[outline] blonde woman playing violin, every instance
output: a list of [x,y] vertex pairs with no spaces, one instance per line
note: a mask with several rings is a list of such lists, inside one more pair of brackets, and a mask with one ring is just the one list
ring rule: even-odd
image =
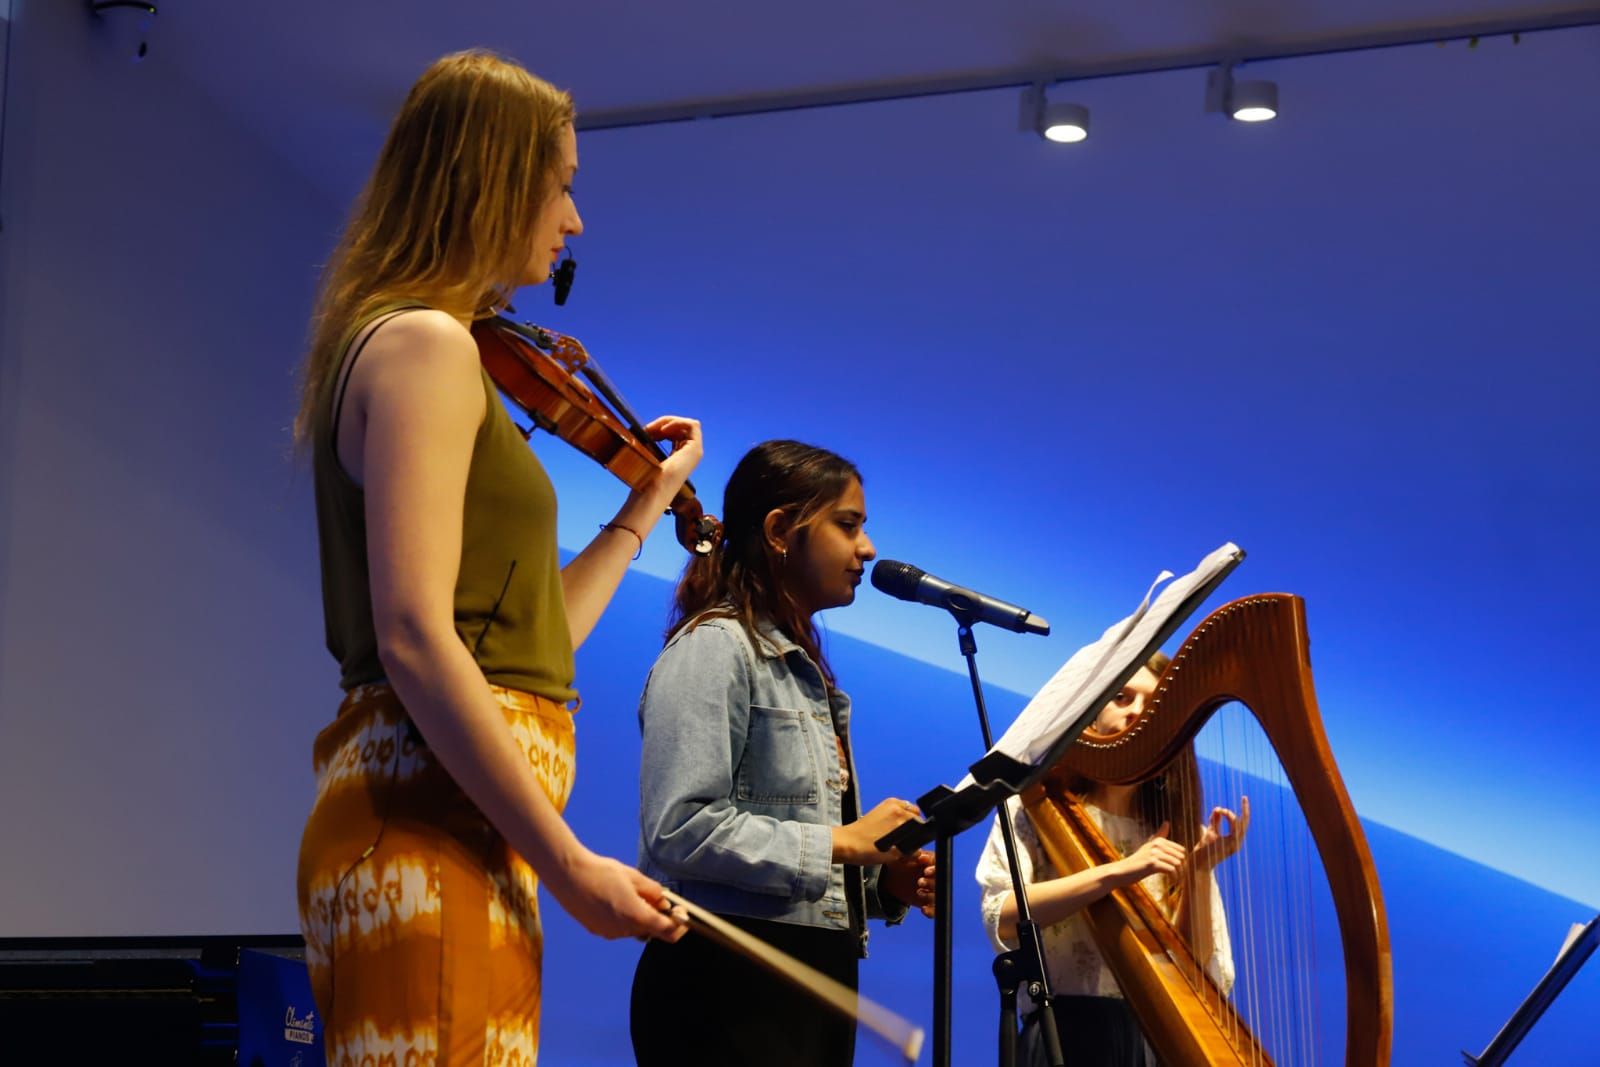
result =
[[486,53],[460,53],[436,61],[410,91],[323,279],[304,372],[295,434],[313,464],[328,648],[340,664],[344,703],[313,746],[318,793],[302,839],[298,883],[300,915],[330,1063],[425,1059],[441,1064],[534,1061],[538,1044],[541,938],[535,891],[539,882],[588,930],[603,937],[676,937],[683,928],[656,908],[661,887],[630,867],[586,849],[561,817],[573,774],[573,650],[591,632],[639,547],[702,455],[700,427],[692,418],[665,417],[648,424],[652,436],[672,443],[672,454],[577,557],[559,567],[553,486],[506,414],[481,364],[468,326],[503,307],[513,288],[544,281],[567,239],[583,231],[571,190],[577,159],[571,98],[516,65]]

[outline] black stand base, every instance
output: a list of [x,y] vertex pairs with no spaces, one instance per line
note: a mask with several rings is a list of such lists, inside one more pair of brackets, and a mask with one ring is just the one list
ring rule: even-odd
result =
[[1016,1067],[1018,1028],[1018,990],[1025,987],[1039,1009],[1041,1030],[1049,1064],[1053,1067],[1064,1067],[1064,1057],[1046,974],[1043,970],[1042,939],[1038,925],[1028,918],[1018,928],[1019,948],[997,956],[992,969],[1000,994],[999,1052],[998,1061],[1001,1067]]

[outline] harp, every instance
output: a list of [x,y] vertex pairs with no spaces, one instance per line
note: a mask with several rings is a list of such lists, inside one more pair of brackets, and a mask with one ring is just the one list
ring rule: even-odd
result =
[[[1297,805],[1326,883],[1318,899],[1331,898],[1343,966],[1344,1062],[1348,1067],[1387,1067],[1392,1031],[1391,961],[1384,908],[1369,849],[1327,744],[1313,690],[1303,601],[1297,596],[1270,594],[1239,599],[1218,609],[1193,630],[1161,677],[1141,716],[1115,735],[1085,731],[1044,779],[1022,795],[1024,804],[1050,861],[1065,875],[1119,857],[1072,790],[1084,782],[1131,785],[1159,780],[1172,799],[1172,837],[1192,845],[1204,812],[1221,797],[1201,797],[1195,738],[1220,709],[1235,702],[1249,711],[1282,769],[1274,789]],[[1166,1067],[1317,1062],[1315,1019],[1289,1018],[1304,1001],[1310,961],[1297,958],[1287,928],[1307,904],[1291,902],[1262,919],[1243,907],[1224,908],[1229,925],[1252,923],[1283,942],[1262,953],[1280,973],[1260,975],[1237,999],[1212,975],[1170,909],[1172,899],[1197,896],[1176,891],[1165,902],[1139,885],[1115,891],[1081,913],[1155,1053]],[[1218,866],[1217,879],[1234,860],[1271,848],[1253,824],[1238,855]],[[1312,879],[1317,875],[1308,846],[1304,855]],[[1280,983],[1284,990],[1263,992],[1263,983]]]

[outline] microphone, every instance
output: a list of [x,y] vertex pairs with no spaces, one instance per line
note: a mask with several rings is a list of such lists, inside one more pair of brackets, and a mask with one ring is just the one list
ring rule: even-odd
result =
[[577,265],[568,248],[565,258],[552,271],[550,276],[554,289],[554,301],[557,306],[565,305],[573,283]]
[[871,574],[871,584],[882,592],[897,598],[944,608],[976,622],[985,622],[1014,632],[1048,635],[1051,628],[1046,620],[1020,607],[947,582],[906,563],[884,559],[877,562]]

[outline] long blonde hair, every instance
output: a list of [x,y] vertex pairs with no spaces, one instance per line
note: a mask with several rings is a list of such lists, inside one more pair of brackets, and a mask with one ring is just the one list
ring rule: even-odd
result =
[[294,425],[295,442],[303,446],[311,436],[314,417],[350,326],[386,303],[409,299],[459,316],[480,317],[502,308],[528,262],[531,230],[542,206],[555,194],[560,180],[562,129],[575,119],[571,97],[514,63],[487,52],[474,50],[448,55],[434,62],[413,86],[393,124],[369,180],[323,275],[300,380],[300,402]]

